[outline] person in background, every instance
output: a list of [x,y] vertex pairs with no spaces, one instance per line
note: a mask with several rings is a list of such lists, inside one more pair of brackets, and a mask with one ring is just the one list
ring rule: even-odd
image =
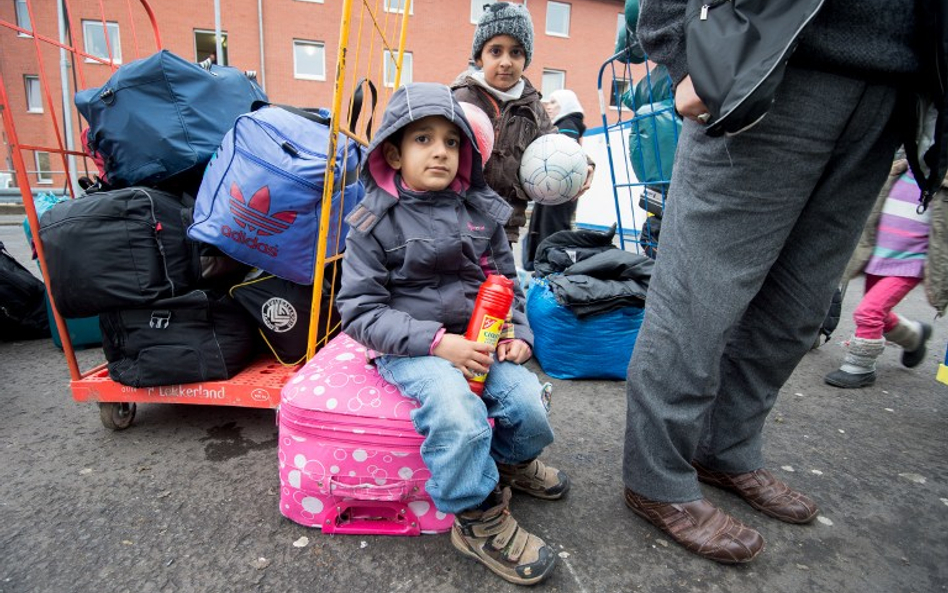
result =
[[[447,85],[415,82],[394,92],[370,147],[362,175],[366,188],[365,198],[350,215],[341,287],[336,300],[345,333],[375,353],[374,361],[382,377],[422,405],[410,414],[415,427],[424,438],[420,453],[431,475],[425,487],[439,512],[456,514],[450,541],[463,554],[478,561],[509,582],[523,585],[536,584],[550,575],[557,555],[543,540],[522,528],[509,512],[510,487],[544,500],[561,499],[569,489],[569,476],[537,459],[554,438],[543,400],[549,391],[523,363],[531,358],[533,336],[526,319],[523,294],[516,282],[516,266],[504,229],[512,208],[485,184],[475,134]],[[489,274],[501,274],[514,281],[515,299],[510,326],[496,346],[468,340],[464,335],[480,287]],[[467,381],[476,373],[488,373],[481,398],[473,393]]]
[[732,492],[764,515],[792,524],[808,524],[819,515],[817,503],[770,472],[763,454],[764,425],[782,387],[813,343],[832,296],[901,142],[899,99],[922,83],[921,47],[935,46],[924,38],[915,0],[826,1],[800,34],[765,118],[737,134],[712,136],[704,129],[711,116],[689,77],[685,31],[687,0],[642,0],[636,33],[650,60],[666,65],[676,86],[675,107],[684,119],[662,224],[662,257],[657,259],[649,287],[644,319],[629,366],[623,476],[626,506],[689,551],[717,562],[732,564],[752,561],[765,547],[761,533],[706,500],[700,482]]
[[[538,245],[547,237],[558,231],[571,229],[578,202],[574,199],[562,204],[551,205],[534,204],[522,251],[523,269],[530,271],[534,269],[533,263]],[[581,139],[586,129],[584,122],[584,111],[575,93],[566,89],[561,89],[552,92],[549,97],[545,97],[541,100],[549,117],[560,133],[575,140],[581,144]]]
[[856,327],[855,334],[849,341],[846,356],[840,368],[826,375],[823,380],[830,385],[842,388],[858,388],[873,385],[876,379],[876,359],[883,353],[887,339],[903,348],[901,363],[908,368],[914,368],[924,360],[927,343],[933,331],[930,324],[901,316],[892,310],[915,287],[925,281],[930,302],[942,315],[948,303],[948,246],[942,241],[931,241],[932,221],[939,216],[944,229],[946,180],[926,211],[918,213],[918,187],[904,159],[895,161],[890,172],[890,180],[883,188],[844,276],[844,280],[849,280],[861,272],[865,272],[865,294],[853,314]]
[[[475,31],[471,56],[475,69],[464,73],[451,85],[457,101],[471,103],[481,108],[493,121],[495,136],[493,154],[484,169],[487,184],[512,206],[513,212],[505,227],[509,243],[518,242],[521,228],[526,222],[526,211],[529,200],[519,180],[520,163],[524,150],[539,136],[557,132],[540,101],[540,94],[523,74],[533,56],[534,32],[530,14],[524,5],[507,2],[495,2],[485,8]],[[592,181],[594,165],[591,160],[586,182],[580,194],[588,188]]]

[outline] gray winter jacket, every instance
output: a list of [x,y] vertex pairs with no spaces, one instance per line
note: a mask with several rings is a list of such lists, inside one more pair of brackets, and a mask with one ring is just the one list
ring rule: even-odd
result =
[[[485,184],[481,160],[471,128],[447,85],[418,83],[401,87],[390,100],[379,129],[369,147],[367,162],[362,173],[367,195],[347,219],[351,227],[347,238],[340,291],[336,302],[342,318],[343,330],[360,343],[383,354],[418,356],[429,355],[434,338],[443,327],[449,333],[464,334],[480,287],[489,273],[499,273],[515,281],[513,336],[532,346],[533,338],[524,313],[525,299],[518,282],[513,255],[504,230],[512,208]],[[450,188],[439,192],[417,192],[405,189],[395,171],[385,161],[380,147],[387,138],[413,121],[432,115],[440,115],[457,124],[463,135],[458,175]]]

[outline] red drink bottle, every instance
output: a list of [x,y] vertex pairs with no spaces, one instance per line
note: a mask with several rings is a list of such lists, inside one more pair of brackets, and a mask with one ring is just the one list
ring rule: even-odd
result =
[[[514,299],[513,281],[501,275],[490,274],[479,290],[474,309],[465,336],[469,340],[486,343],[496,346],[501,336],[503,326],[506,320]],[[482,374],[476,373],[469,381],[471,389],[476,395],[481,395],[483,391],[487,373]]]

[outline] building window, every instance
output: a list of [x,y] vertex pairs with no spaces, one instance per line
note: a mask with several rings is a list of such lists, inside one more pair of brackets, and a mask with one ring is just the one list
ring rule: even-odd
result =
[[53,183],[49,152],[34,151],[36,169],[37,181],[40,184],[51,184]]
[[[395,59],[398,54],[393,54],[388,50],[384,50],[384,58],[383,56],[384,70],[383,77],[385,86],[394,88],[395,84],[397,65]],[[398,85],[404,85],[412,82],[413,60],[412,52],[404,52],[402,63],[402,70]]]
[[[19,28],[29,31],[32,31],[28,7],[25,0],[15,0],[15,6],[16,23]],[[19,36],[24,37],[30,37],[30,35],[23,33],[18,33]]]
[[495,0],[471,0],[471,24],[477,24],[484,11],[484,7],[488,5],[493,4]]
[[630,80],[613,80],[610,91],[609,103],[610,109],[618,109],[621,103],[622,95],[630,88]]
[[24,75],[27,109],[27,111],[33,113],[43,113],[43,104],[40,84],[38,76],[28,75]]
[[317,80],[322,81],[326,80],[325,51],[325,44],[318,42],[294,40],[293,44],[294,48],[294,77],[300,79]]
[[542,75],[542,83],[541,92],[544,97],[549,97],[553,91],[559,90],[565,88],[565,82],[566,72],[564,71],[548,69],[544,69]]
[[108,61],[110,49],[114,63],[122,63],[122,58],[119,27],[116,22],[106,22],[106,28],[108,35],[108,45],[106,41],[105,33],[101,21],[83,21],[82,23],[85,53]]
[[569,37],[570,19],[570,12],[571,8],[570,4],[552,1],[547,2],[546,29],[546,34],[554,36],[565,37]]
[[221,56],[217,56],[217,49],[216,36],[214,31],[200,30],[194,30],[195,62],[201,62],[214,55],[214,63],[223,66],[228,64],[227,33],[223,31],[221,33]]
[[[394,13],[403,13],[405,4],[407,0],[384,0],[384,4],[383,2],[385,12]],[[414,0],[409,8],[409,15],[413,15],[414,4]]]

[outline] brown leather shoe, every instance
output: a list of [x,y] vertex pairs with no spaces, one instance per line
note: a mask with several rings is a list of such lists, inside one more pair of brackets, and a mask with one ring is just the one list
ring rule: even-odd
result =
[[712,471],[693,461],[699,481],[734,492],[756,509],[767,515],[788,523],[803,524],[813,521],[820,511],[814,501],[805,495],[792,489],[785,483],[774,476],[767,469],[761,469],[751,472],[736,474]]
[[670,503],[654,502],[626,488],[625,493],[625,502],[632,511],[663,531],[675,541],[693,553],[724,564],[748,563],[764,549],[764,540],[760,534],[722,511],[705,499],[683,503]]

